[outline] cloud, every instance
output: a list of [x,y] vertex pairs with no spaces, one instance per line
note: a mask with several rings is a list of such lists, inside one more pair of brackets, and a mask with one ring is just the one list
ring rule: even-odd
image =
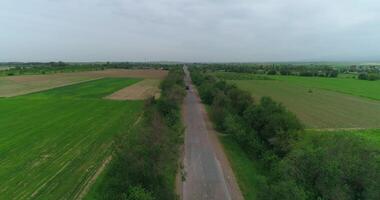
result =
[[109,60],[136,60],[140,61],[155,60],[210,61],[278,61],[324,59],[333,60],[345,59],[350,60],[368,58],[377,59],[375,44],[380,42],[379,30],[380,4],[374,0],[336,0],[332,1],[324,0],[215,0],[157,0],[153,1],[143,0],[1,0],[0,5],[0,61],[19,60],[27,61],[36,60],[46,61],[53,60],[82,61]]

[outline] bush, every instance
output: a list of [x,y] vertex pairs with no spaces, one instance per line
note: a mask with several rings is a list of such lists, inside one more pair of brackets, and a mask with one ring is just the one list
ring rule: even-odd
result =
[[368,80],[368,74],[363,72],[361,73],[359,73],[358,78],[358,79],[363,80]]
[[368,74],[368,80],[372,81],[379,80],[380,79],[380,75],[378,74],[370,73],[372,74]]
[[273,70],[270,70],[266,73],[269,75],[276,75],[277,73],[277,71],[272,69]]
[[294,115],[286,110],[281,104],[278,104],[268,97],[263,97],[260,102],[260,105],[256,106],[252,106],[247,109],[244,114],[244,119],[248,124],[250,128],[254,129],[262,140],[272,149],[280,156],[284,156],[290,149],[291,142],[297,138],[297,131],[302,130],[302,125]]
[[129,189],[127,194],[123,196],[122,200],[154,200],[154,199],[151,193],[147,191],[143,188],[139,186],[134,186]]
[[353,135],[315,134],[309,135],[306,139],[299,142],[282,162],[280,168],[284,170],[285,180],[292,180],[308,188],[314,199],[320,198],[323,199],[374,199],[380,196],[380,169],[380,154],[372,149],[362,138]]

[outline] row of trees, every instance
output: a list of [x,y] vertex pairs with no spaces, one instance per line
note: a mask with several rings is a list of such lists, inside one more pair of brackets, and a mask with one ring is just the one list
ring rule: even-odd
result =
[[116,148],[114,157],[102,183],[98,187],[101,194],[96,195],[99,199],[116,200],[122,199],[129,200],[143,200],[162,199],[164,200],[177,199],[174,188],[175,177],[178,168],[179,148],[183,141],[183,127],[180,116],[180,106],[185,93],[184,89],[183,74],[182,70],[171,70],[166,79],[161,83],[162,96],[157,100],[153,98],[149,99],[145,102],[144,115],[141,122],[134,129],[132,133],[121,136],[116,141]]
[[26,74],[45,74],[65,72],[91,71],[110,69],[156,69],[164,69],[168,70],[174,68],[179,68],[180,65],[174,64],[166,65],[168,64],[152,63],[128,62],[109,62],[101,63],[103,62],[96,63],[98,62],[92,63],[67,63],[59,61],[60,62],[36,63],[9,63],[2,65],[8,68],[5,70],[0,70],[0,75],[7,76],[19,75]]
[[308,64],[310,65],[290,64],[285,64],[281,63],[271,64],[270,63],[264,64],[238,64],[215,64],[205,65],[199,64],[193,66],[204,67],[208,69],[206,70],[232,72],[243,73],[265,74],[272,75],[286,75],[305,76],[309,77],[313,76],[324,77],[329,77],[333,78],[337,77],[339,73],[339,69],[329,65],[316,65]]
[[287,199],[378,199],[380,195],[380,156],[379,152],[358,136],[346,134],[342,135],[317,133],[313,134],[306,134],[302,125],[296,117],[282,106],[268,97],[264,97],[256,103],[250,94],[212,76],[202,73],[198,69],[193,69],[191,74],[194,82],[197,86],[203,102],[210,106],[210,116],[218,130],[228,134],[236,140],[251,159],[258,161],[264,167],[262,174],[263,178],[258,186],[259,193],[256,198],[266,200]]

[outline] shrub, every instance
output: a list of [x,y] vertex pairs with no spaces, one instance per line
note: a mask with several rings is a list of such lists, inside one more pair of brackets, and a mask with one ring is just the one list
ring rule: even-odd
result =
[[363,80],[368,80],[368,74],[364,72],[360,73],[359,72],[358,79]]
[[297,131],[302,130],[302,125],[294,115],[286,110],[282,105],[275,102],[269,97],[263,97],[260,102],[260,105],[256,106],[251,106],[245,111],[244,116],[245,120],[251,128],[255,130],[261,139],[272,149],[280,156],[282,156],[290,150],[290,146],[291,142],[297,138]]
[[277,73],[277,71],[272,69],[273,70],[270,70],[266,73],[269,75],[276,75]]
[[280,168],[284,170],[285,175],[284,179],[288,179],[293,180],[307,188],[313,194],[314,198],[329,199],[374,199],[375,196],[380,197],[380,186],[380,157],[380,153],[373,150],[362,138],[352,135],[345,135],[315,134],[309,135],[306,139],[299,142],[282,162]]

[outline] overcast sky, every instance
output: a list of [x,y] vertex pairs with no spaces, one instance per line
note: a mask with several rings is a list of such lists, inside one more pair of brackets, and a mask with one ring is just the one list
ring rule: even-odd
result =
[[253,62],[265,61],[354,60],[380,60],[380,1],[376,0],[180,0],[0,0],[0,61],[150,61]]

